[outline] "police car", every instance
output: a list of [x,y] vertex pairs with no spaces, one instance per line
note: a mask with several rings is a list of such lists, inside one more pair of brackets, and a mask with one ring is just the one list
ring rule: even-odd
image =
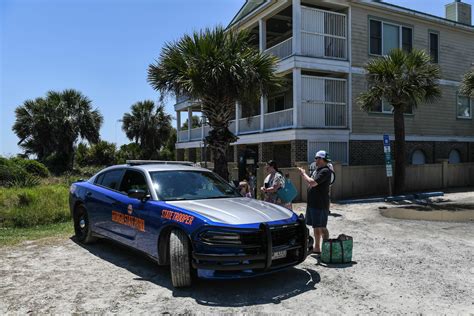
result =
[[311,249],[313,243],[305,223],[304,218],[283,207],[253,199],[242,197],[235,188],[211,171],[194,166],[190,163],[146,161],[128,161],[126,165],[119,165],[105,168],[87,181],[76,182],[71,185],[69,202],[77,240],[85,244],[93,242],[99,237],[108,238],[145,253],[162,265],[170,265],[172,282],[175,287],[190,286],[193,278],[242,278],[273,272],[296,265],[304,261]]

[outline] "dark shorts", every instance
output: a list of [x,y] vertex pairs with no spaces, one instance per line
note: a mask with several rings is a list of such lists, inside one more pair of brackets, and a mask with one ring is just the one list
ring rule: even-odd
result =
[[314,228],[326,228],[328,220],[329,210],[323,210],[312,208],[307,208],[306,213],[306,223]]

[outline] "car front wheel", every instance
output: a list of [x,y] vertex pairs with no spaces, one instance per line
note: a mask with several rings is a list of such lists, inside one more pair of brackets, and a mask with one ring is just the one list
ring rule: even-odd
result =
[[74,224],[75,236],[77,240],[81,243],[86,244],[94,242],[96,238],[92,236],[92,231],[91,231],[89,219],[87,210],[83,205],[79,205],[76,209],[74,213]]
[[170,237],[170,263],[172,283],[174,287],[186,287],[191,285],[192,279],[191,273],[190,254],[190,249],[189,240],[184,232],[180,230],[172,230]]

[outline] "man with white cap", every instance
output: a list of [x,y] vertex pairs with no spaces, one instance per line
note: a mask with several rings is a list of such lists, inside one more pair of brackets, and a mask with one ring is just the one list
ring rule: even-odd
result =
[[321,239],[329,239],[329,233],[327,229],[327,224],[329,212],[329,188],[331,181],[331,176],[332,172],[327,164],[331,161],[327,152],[323,150],[321,150],[316,153],[315,158],[317,169],[313,172],[311,176],[308,176],[303,168],[299,168],[301,175],[306,181],[308,184],[307,205],[306,214],[306,222],[314,228],[315,244],[313,249],[314,253],[319,254],[321,253]]

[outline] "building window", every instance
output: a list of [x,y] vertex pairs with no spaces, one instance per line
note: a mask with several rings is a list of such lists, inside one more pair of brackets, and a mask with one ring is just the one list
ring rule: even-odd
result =
[[433,63],[438,63],[439,61],[439,35],[438,33],[430,32],[429,35],[429,52]]
[[[382,100],[382,101],[378,103],[372,111],[373,112],[389,114],[392,114],[393,112],[393,107],[388,101],[384,100]],[[408,109],[403,113],[408,114],[413,114],[413,110],[410,106],[410,109]]]
[[307,147],[308,149],[308,162],[310,163],[314,162],[314,156],[317,151],[322,150],[327,151],[330,157],[333,162],[339,162],[342,164],[348,164],[348,142],[335,142],[313,141],[308,141]]
[[426,163],[426,157],[423,151],[418,149],[419,150],[415,150],[412,155],[412,159],[411,163],[414,165],[422,165]]
[[413,31],[411,28],[402,26],[395,24],[383,22],[371,19],[369,25],[370,30],[369,31],[370,35],[369,52],[374,55],[388,55],[392,49],[401,48],[409,53],[412,49],[413,35]]
[[449,155],[449,162],[450,164],[461,163],[461,157],[459,151],[455,149],[452,149]]
[[376,55],[381,55],[382,51],[382,36],[381,32],[382,28],[382,24],[380,21],[370,20],[370,53]]
[[469,97],[458,95],[457,98],[457,116],[458,118],[467,119],[471,119],[472,117],[472,101]]

